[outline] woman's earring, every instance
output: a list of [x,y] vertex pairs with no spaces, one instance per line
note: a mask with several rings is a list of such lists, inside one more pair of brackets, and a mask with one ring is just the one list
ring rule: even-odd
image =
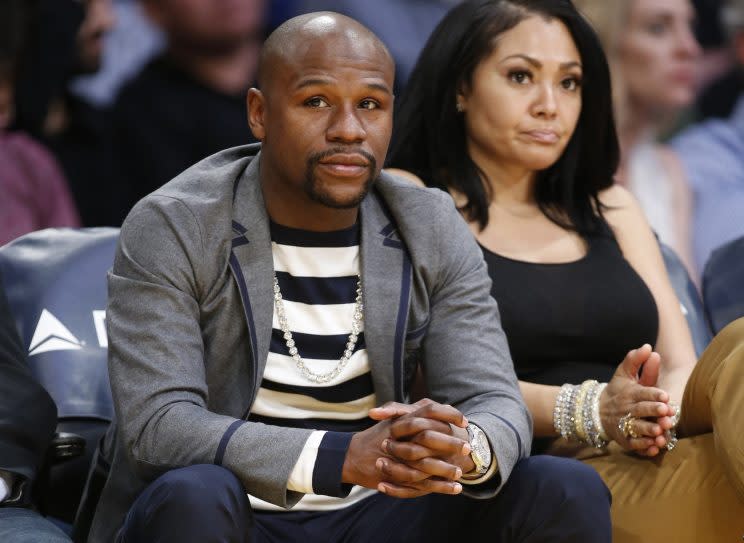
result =
[[461,102],[457,101],[456,104],[456,111],[459,113],[463,113],[465,110],[464,106]]

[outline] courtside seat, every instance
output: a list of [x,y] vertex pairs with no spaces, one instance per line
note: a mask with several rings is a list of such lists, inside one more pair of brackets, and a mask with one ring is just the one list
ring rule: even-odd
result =
[[96,445],[114,415],[107,369],[107,340],[105,322],[107,295],[106,274],[112,263],[119,232],[117,228],[95,228],[73,229],[61,228],[43,230],[25,235],[0,248],[0,267],[9,303],[17,324],[19,334],[27,349],[29,367],[54,400],[58,410],[58,428],[47,463],[39,478],[36,500],[42,513],[72,524]]
[[703,307],[703,303],[696,287],[689,275],[686,268],[679,257],[669,246],[661,242],[659,244],[670,281],[680,302],[682,311],[685,316],[690,329],[696,354],[699,357],[712,339],[712,333]]
[[717,333],[729,323],[744,316],[744,236],[725,244],[713,251],[705,266],[703,276],[703,297],[705,310],[714,332]]

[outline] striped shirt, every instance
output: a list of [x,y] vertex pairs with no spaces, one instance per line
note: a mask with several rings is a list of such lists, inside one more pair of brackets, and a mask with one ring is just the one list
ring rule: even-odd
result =
[[[327,383],[315,383],[304,377],[290,355],[274,310],[270,350],[260,388],[248,420],[279,426],[315,429],[306,443],[289,481],[288,488],[306,494],[293,510],[327,510],[344,508],[376,491],[354,486],[346,497],[335,497],[324,491],[321,479],[335,475],[339,478],[345,451],[352,432],[364,430],[373,424],[366,414],[376,403],[374,389],[364,340],[363,321],[354,351],[343,371]],[[272,222],[270,226],[274,268],[282,296],[285,316],[300,356],[311,371],[318,374],[328,373],[338,364],[349,340],[360,270],[359,259],[359,226],[332,232],[312,232],[283,227]],[[275,506],[251,496],[251,505],[257,509],[281,510]],[[335,450],[335,456],[325,449]]]

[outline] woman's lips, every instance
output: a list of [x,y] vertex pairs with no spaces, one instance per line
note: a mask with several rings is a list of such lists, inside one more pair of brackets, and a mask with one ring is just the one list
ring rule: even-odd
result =
[[529,138],[540,143],[552,144],[558,142],[560,138],[557,132],[550,130],[530,130],[525,132],[525,135]]

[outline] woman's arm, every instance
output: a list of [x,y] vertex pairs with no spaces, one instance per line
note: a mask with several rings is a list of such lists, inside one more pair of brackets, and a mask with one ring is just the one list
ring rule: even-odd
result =
[[657,241],[647,222],[643,213],[634,197],[624,188],[616,185],[600,193],[600,199],[609,209],[605,211],[605,216],[613,231],[625,258],[639,275],[652,293],[658,309],[659,319],[659,332],[655,349],[662,357],[661,371],[657,386],[667,391],[673,401],[681,402],[682,397],[687,380],[696,362],[696,358],[689,328],[682,312],[680,303],[670,283]]
[[[667,443],[665,432],[671,428],[673,411],[668,404],[669,396],[666,392],[653,386],[657,379],[660,365],[660,356],[652,351],[650,345],[645,345],[640,348],[630,351],[618,367],[613,377],[604,389],[599,400],[599,413],[604,431],[609,437],[625,448],[646,456],[655,456]],[[561,388],[520,381],[519,386],[533,419],[533,432],[536,437],[557,437],[553,422],[554,408]],[[628,414],[634,417],[633,429],[639,437],[633,438],[623,434],[618,425],[619,420]],[[638,371],[644,365],[644,375],[639,378]]]
[[519,386],[527,406],[533,418],[533,435],[536,437],[557,437],[558,435],[554,429],[553,420],[553,411],[560,388],[556,386],[543,385],[524,381],[519,381]]

